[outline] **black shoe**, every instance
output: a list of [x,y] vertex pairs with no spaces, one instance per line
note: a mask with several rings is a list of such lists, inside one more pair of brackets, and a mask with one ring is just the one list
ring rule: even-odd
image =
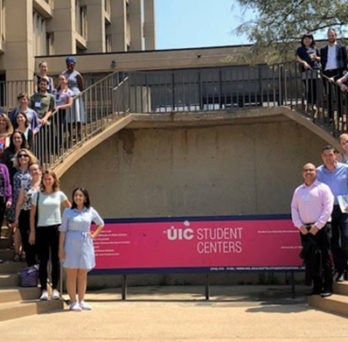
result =
[[325,290],[319,295],[322,297],[328,297],[332,295],[332,291],[330,290]]
[[307,296],[320,295],[321,295],[321,291],[313,290],[307,294]]
[[343,282],[344,280],[344,272],[338,272],[336,273],[334,278],[335,282]]

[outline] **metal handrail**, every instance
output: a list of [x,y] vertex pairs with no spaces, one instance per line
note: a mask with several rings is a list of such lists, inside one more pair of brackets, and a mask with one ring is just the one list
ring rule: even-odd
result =
[[35,152],[44,163],[50,166],[62,161],[67,154],[88,139],[94,136],[122,114],[129,112],[138,113],[153,113],[157,114],[178,112],[233,111],[253,107],[287,106],[306,116],[336,136],[346,130],[346,115],[348,108],[347,96],[339,93],[336,85],[328,83],[322,75],[304,77],[296,61],[272,65],[260,64],[259,65],[214,67],[185,69],[160,70],[131,72],[127,74],[118,72],[114,72],[95,82],[74,99],[73,107],[83,105],[86,115],[82,121],[74,117],[72,109],[67,111],[68,120],[63,120],[57,113],[53,116],[51,126],[43,127],[37,137]]

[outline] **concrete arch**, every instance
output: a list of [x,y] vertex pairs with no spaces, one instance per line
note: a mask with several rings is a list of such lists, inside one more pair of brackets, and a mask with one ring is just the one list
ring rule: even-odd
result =
[[284,107],[257,108],[225,112],[196,113],[130,114],[111,124],[100,134],[76,149],[56,170],[61,179],[62,188],[68,195],[77,185],[88,188],[94,202],[105,218],[238,215],[288,214],[290,209],[289,205],[294,188],[301,182],[300,170],[303,164],[310,161],[317,165],[321,163],[320,153],[322,146],[329,143],[338,148],[338,140],[306,118]]

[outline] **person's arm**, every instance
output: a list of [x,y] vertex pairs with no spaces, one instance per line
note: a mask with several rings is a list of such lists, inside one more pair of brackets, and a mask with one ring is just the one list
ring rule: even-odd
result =
[[84,81],[83,77],[79,72],[77,75],[77,83],[78,87],[81,92],[84,90]]
[[21,187],[20,192],[19,192],[17,201],[15,211],[15,221],[14,223],[17,227],[18,226],[18,222],[21,209],[22,206],[24,201],[24,189],[25,188]]
[[34,135],[39,132],[40,127],[40,123],[37,112],[33,110],[31,111],[33,111],[32,116],[31,127]]
[[4,188],[4,192],[6,204],[6,208],[10,208],[12,205],[12,187],[10,179],[8,167],[4,164],[2,168],[4,177],[4,184],[5,182]]
[[59,233],[59,246],[58,255],[60,260],[64,260],[65,258],[65,253],[64,246],[66,233],[61,231]]
[[304,70],[308,70],[312,69],[310,65],[304,60],[303,56],[302,47],[301,47],[297,49],[296,54],[296,61],[302,66]]
[[57,110],[61,109],[65,110],[63,109],[67,109],[71,107],[72,107],[73,103],[73,97],[71,96],[68,97],[68,102],[66,104],[62,105],[56,107]]
[[62,224],[59,229],[59,249],[58,251],[60,261],[65,259],[65,252],[64,247],[66,232],[68,230],[69,216],[66,209],[65,211],[64,209],[62,220]]
[[334,197],[330,189],[327,185],[323,184],[321,186],[320,193],[322,205],[321,204],[322,210],[320,216],[316,222],[312,226],[309,232],[314,235],[322,228],[326,225],[329,220],[330,219],[333,208],[334,202]]
[[104,227],[104,222],[103,220],[98,213],[94,208],[90,208],[90,209],[92,212],[92,221],[96,223],[97,226],[96,227],[94,230],[95,231],[90,231],[90,235],[93,239],[97,237]]
[[54,81],[53,77],[49,77],[50,81],[51,88],[51,92],[53,92],[55,89]]
[[71,202],[67,199],[65,199],[62,203],[63,208],[70,208],[71,206]]
[[55,99],[53,95],[51,95],[49,110],[46,112],[44,116],[41,120],[41,124],[46,124],[49,119],[54,113],[56,105],[56,103]]
[[30,150],[32,149],[33,145],[33,132],[31,128],[29,128],[28,131],[28,135],[27,142]]
[[35,243],[36,236],[35,235],[35,220],[37,209],[36,205],[31,204],[30,215],[30,227],[29,240],[29,244],[34,245]]
[[295,190],[291,203],[291,215],[292,221],[295,227],[297,227],[301,233],[301,234],[306,235],[308,232],[309,231],[305,228],[300,216],[299,210],[299,206],[297,200],[297,191]]
[[344,76],[343,76],[336,81],[336,83],[339,87],[342,92],[344,92],[348,90],[348,88],[346,84],[345,84],[347,80],[347,78],[345,74]]

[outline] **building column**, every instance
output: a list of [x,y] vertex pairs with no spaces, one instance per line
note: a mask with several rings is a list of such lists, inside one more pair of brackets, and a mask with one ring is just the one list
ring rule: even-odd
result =
[[156,46],[155,41],[155,15],[154,0],[144,0],[144,33],[145,45],[143,48],[146,50],[155,50]]
[[129,0],[129,15],[130,37],[130,51],[138,51],[143,50],[144,45],[143,42],[143,31],[142,8],[142,0]]
[[54,53],[57,54],[76,54],[75,30],[76,32],[76,15],[75,0],[61,0],[55,1],[54,8],[54,14],[48,25],[48,31],[54,31],[53,45]]

